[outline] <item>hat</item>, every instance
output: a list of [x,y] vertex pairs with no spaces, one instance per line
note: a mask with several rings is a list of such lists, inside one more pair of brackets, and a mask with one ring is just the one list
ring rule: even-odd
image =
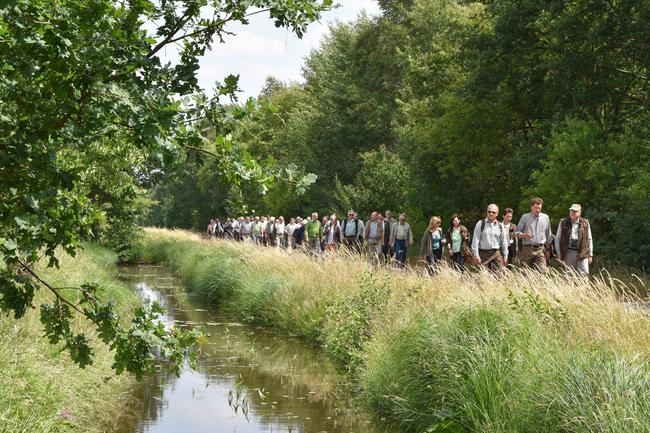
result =
[[572,211],[580,212],[581,210],[582,209],[580,204],[572,204],[569,210]]

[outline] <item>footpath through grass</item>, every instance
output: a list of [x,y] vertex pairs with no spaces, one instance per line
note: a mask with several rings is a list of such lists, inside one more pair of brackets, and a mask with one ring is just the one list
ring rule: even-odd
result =
[[245,321],[276,327],[322,346],[348,369],[362,396],[380,415],[412,432],[470,432],[519,433],[586,432],[631,433],[650,432],[650,320],[646,311],[621,303],[624,285],[612,279],[570,280],[559,274],[543,276],[533,272],[512,272],[497,281],[488,274],[462,275],[446,268],[435,279],[416,272],[373,270],[363,260],[343,255],[328,255],[313,259],[305,255],[222,241],[206,241],[188,233],[149,229],[138,254],[143,261],[164,263],[185,280],[189,290],[207,303],[228,303]]
[[[93,337],[95,351],[94,364],[81,369],[69,359],[67,351],[62,351],[60,346],[51,346],[43,336],[43,328],[37,310],[30,310],[24,318],[16,321],[12,316],[0,315],[0,432],[23,433],[58,432],[109,432],[122,415],[131,394],[128,390],[134,379],[127,374],[115,376],[111,368],[113,362],[112,355],[106,346],[94,338],[95,334],[91,326],[79,320],[77,329]],[[106,291],[107,296],[114,300],[120,312],[132,312],[139,302],[133,291],[115,280],[117,269],[115,265],[116,257],[113,253],[96,245],[89,244],[74,258],[65,255],[61,260],[61,270],[48,269],[42,264],[37,265],[38,273],[56,287],[73,287],[87,281],[99,282]],[[37,307],[44,302],[51,302],[50,293],[43,289],[38,294],[34,303]]]

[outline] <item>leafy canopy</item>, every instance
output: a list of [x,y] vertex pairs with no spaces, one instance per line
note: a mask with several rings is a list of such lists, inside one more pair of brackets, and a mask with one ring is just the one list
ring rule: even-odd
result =
[[[277,25],[291,28],[298,36],[332,4],[331,0],[130,0],[118,2],[110,0],[19,0],[7,3],[0,9],[0,218],[0,253],[5,263],[0,273],[0,310],[20,318],[33,306],[34,292],[44,287],[52,292],[55,301],[40,308],[47,338],[53,343],[62,343],[76,362],[83,367],[92,361],[92,350],[86,336],[74,332],[71,319],[76,313],[95,323],[101,339],[115,350],[115,369],[141,375],[152,369],[155,355],[180,363],[183,351],[195,343],[197,335],[164,329],[156,320],[159,310],[138,311],[129,328],[122,328],[111,303],[101,298],[101,289],[90,283],[80,287],[79,296],[70,296],[39,278],[31,265],[43,255],[51,266],[57,266],[57,256],[63,252],[74,255],[82,239],[93,236],[92,227],[108,216],[116,220],[128,214],[138,188],[148,185],[159,172],[168,167],[188,149],[204,150],[205,140],[195,122],[200,118],[221,129],[224,113],[219,97],[230,95],[237,89],[237,77],[230,76],[216,86],[214,98],[202,96],[196,76],[201,55],[226,34],[225,26],[232,22],[246,23],[251,14],[267,12]],[[247,171],[254,162],[241,166],[220,165],[223,176],[267,176],[263,169]],[[178,63],[162,63],[159,52],[172,45],[180,46]],[[217,149],[227,148],[227,140],[221,136],[211,144]],[[149,35],[143,23],[154,24],[155,32]]]

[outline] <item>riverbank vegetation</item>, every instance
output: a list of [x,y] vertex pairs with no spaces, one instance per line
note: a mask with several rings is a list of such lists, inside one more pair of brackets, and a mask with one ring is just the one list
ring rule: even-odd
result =
[[314,259],[305,255],[222,241],[206,241],[188,233],[149,229],[137,253],[142,261],[164,263],[185,280],[189,290],[205,302],[230,305],[247,322],[276,327],[321,346],[346,367],[364,399],[385,419],[413,432],[646,432],[650,431],[650,371],[648,364],[650,321],[646,312],[625,302],[626,285],[605,275],[588,281],[580,279],[568,280],[557,272],[544,277],[536,273],[513,272],[498,280],[487,274],[461,274],[446,268],[434,280],[423,273],[370,268],[364,260],[343,255],[327,255]]
[[[95,353],[93,364],[80,369],[62,349],[62,344],[52,345],[43,336],[43,327],[37,309],[29,309],[24,318],[19,320],[7,315],[0,315],[0,431],[15,433],[66,432],[95,432],[110,431],[124,413],[129,396],[128,389],[135,379],[129,375],[116,375],[112,369],[113,355],[106,345],[101,343],[90,323],[78,318],[72,324],[90,337]],[[66,255],[60,255],[60,268],[57,272],[41,263],[36,264],[36,269],[57,287],[77,287],[90,279],[101,284],[106,294],[115,303],[116,309],[126,320],[140,303],[131,289],[116,281],[117,269],[115,265],[117,256],[110,251],[93,244],[86,244],[74,258]],[[36,295],[35,304],[39,305],[53,302],[51,292],[41,291]],[[76,289],[70,289],[72,299]]]

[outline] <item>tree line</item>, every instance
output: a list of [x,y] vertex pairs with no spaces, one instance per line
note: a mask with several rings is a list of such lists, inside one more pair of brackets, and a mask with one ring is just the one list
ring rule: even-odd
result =
[[299,196],[287,182],[279,181],[262,191],[254,182],[227,183],[212,164],[188,158],[175,173],[169,172],[152,192],[155,203],[148,215],[149,224],[202,228],[213,216],[228,214],[297,214],[306,212],[357,209],[362,216],[374,209],[404,209],[416,226],[424,226],[431,214],[446,218],[457,212],[474,221],[489,202],[512,208],[520,215],[527,211],[529,198],[541,195],[554,222],[565,216],[571,203],[581,203],[591,224],[598,256],[646,269],[650,261],[650,135],[649,99],[650,33],[645,25],[650,17],[650,4],[639,0],[608,1],[604,0],[379,0],[383,14],[376,17],[360,16],[355,22],[334,24],[322,44],[307,57],[303,68],[304,83],[284,83],[270,76],[259,98],[225,108],[232,113],[247,112],[230,125],[229,134],[239,151],[291,173],[313,173],[318,180]]

